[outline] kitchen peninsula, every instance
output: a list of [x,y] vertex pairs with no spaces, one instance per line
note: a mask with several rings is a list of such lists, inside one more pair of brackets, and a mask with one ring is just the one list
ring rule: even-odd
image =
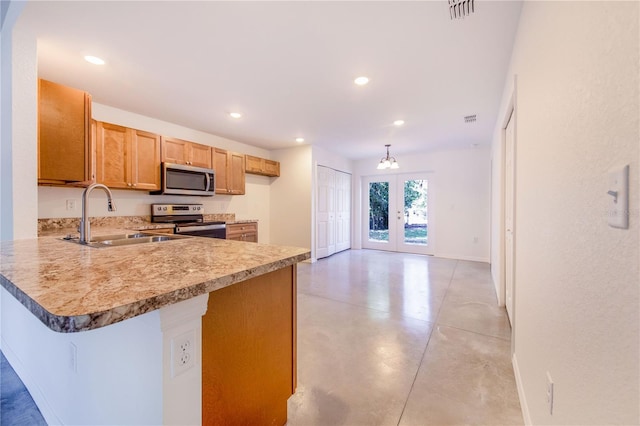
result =
[[2,291],[3,350],[31,392],[48,422],[62,424],[214,424],[223,422],[229,411],[242,423],[286,423],[286,399],[295,391],[296,369],[296,264],[311,255],[307,249],[195,237],[112,248],[93,248],[65,241],[56,237],[0,242],[0,280]]

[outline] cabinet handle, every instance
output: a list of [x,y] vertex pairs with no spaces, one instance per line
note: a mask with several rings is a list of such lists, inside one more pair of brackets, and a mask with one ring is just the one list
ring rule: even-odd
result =
[[131,183],[127,183],[127,186],[130,187],[133,185]]
[[135,187],[138,185],[134,183],[132,186]]

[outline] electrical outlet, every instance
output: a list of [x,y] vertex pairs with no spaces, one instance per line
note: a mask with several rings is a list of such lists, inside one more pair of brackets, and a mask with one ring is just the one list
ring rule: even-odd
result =
[[66,202],[66,210],[75,210],[76,206],[76,200],[71,199],[67,199]]
[[554,384],[549,372],[546,373],[547,383],[547,402],[549,410],[549,414],[553,416],[554,392]]
[[196,341],[195,330],[191,330],[183,334],[173,338],[171,341],[171,353],[172,377],[175,377],[183,373],[193,367],[196,362]]
[[69,345],[69,367],[72,372],[77,373],[77,349],[76,345],[72,342],[70,342]]

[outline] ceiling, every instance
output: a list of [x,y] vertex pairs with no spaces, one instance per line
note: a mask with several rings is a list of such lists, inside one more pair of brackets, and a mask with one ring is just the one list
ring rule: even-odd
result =
[[[387,143],[392,144],[392,154],[489,146],[496,120],[522,2],[475,0],[475,13],[463,19],[450,20],[447,0],[431,1],[356,1],[230,2],[206,1],[78,2],[30,1],[20,19],[38,35],[38,69],[40,77],[91,92],[93,101],[271,150],[296,146],[295,137],[351,159],[381,156]],[[102,57],[107,63],[99,67],[82,60],[87,54]],[[366,75],[371,81],[365,86],[354,85],[355,77]],[[476,122],[466,124],[463,116],[477,114]],[[227,113],[234,111],[242,112],[242,119],[232,119]],[[397,118],[406,121],[402,127],[392,125]]]

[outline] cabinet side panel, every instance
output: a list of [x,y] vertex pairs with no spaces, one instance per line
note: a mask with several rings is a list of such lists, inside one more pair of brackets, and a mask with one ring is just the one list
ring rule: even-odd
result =
[[285,424],[287,419],[287,400],[291,394],[294,381],[294,317],[293,309],[294,287],[292,265],[279,270],[210,293],[207,312],[203,318],[203,352],[202,356],[203,404],[203,424],[209,425],[228,424]]

